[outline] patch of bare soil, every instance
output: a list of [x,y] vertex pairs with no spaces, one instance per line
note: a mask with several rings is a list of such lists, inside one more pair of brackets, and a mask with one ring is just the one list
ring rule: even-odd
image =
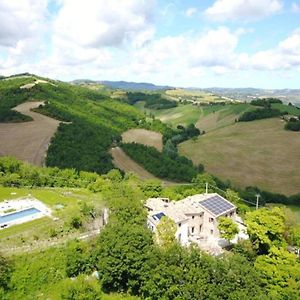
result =
[[148,146],[151,146],[156,148],[157,150],[162,151],[163,147],[162,134],[160,133],[144,129],[130,129],[122,134],[122,138],[123,142],[128,143],[134,142]]
[[49,143],[51,138],[55,133],[60,122],[56,120],[40,114],[31,111],[32,108],[36,108],[44,102],[26,102],[13,109],[25,115],[32,117],[33,121],[21,123],[4,123],[0,124],[0,156],[14,156],[19,159],[39,166],[43,165],[44,160]]

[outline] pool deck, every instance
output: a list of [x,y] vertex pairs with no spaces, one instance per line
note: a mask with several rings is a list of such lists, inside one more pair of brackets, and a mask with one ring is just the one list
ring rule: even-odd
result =
[[0,202],[0,217],[5,216],[16,213],[32,208],[39,210],[39,212],[34,214],[22,217],[17,218],[17,219],[6,222],[0,226],[0,230],[9,227],[13,225],[24,223],[33,220],[47,216],[52,218],[51,209],[47,207],[47,206],[37,199],[29,195],[28,196],[12,200],[5,200],[2,202]]

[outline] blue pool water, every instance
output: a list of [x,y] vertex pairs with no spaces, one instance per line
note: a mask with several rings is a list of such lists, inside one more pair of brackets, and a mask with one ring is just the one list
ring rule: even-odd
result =
[[35,214],[40,213],[40,210],[39,210],[35,208],[31,208],[27,209],[13,213],[7,215],[1,216],[0,217],[0,225],[3,224],[19,219],[25,217],[30,216]]

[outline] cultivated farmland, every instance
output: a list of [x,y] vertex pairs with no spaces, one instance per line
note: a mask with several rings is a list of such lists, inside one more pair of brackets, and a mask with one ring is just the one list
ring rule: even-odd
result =
[[203,163],[207,171],[208,171],[224,180],[229,179],[235,186],[244,187],[252,185],[273,192],[282,193],[288,195],[296,194],[300,192],[300,171],[299,167],[300,163],[300,135],[296,132],[285,131],[283,128],[283,121],[276,118],[272,119],[243,123],[237,123],[208,133],[202,136],[196,141],[191,140],[183,143],[179,146],[180,153],[193,160],[194,164]]
[[134,142],[148,146],[151,146],[156,148],[157,150],[162,151],[163,145],[162,138],[162,134],[157,132],[152,131],[143,129],[130,129],[122,134],[122,141],[125,143],[130,143]]
[[17,111],[25,115],[32,117],[33,121],[21,123],[10,123],[0,124],[0,156],[6,156],[4,155],[14,156],[19,159],[40,166],[43,164],[46,152],[51,138],[56,131],[60,122],[56,120],[40,114],[31,111],[31,109],[39,106],[43,102],[26,102],[14,108]]

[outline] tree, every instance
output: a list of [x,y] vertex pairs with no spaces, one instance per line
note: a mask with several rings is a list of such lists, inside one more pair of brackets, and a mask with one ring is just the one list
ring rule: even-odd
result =
[[220,217],[218,220],[218,228],[220,232],[220,235],[223,239],[224,238],[229,241],[232,240],[239,231],[237,224],[230,218],[226,217]]
[[241,198],[240,197],[238,193],[230,189],[227,189],[225,193],[225,198],[234,204],[238,207],[238,212],[243,214],[250,209],[249,208],[246,204],[243,203]]
[[156,231],[156,236],[158,244],[164,248],[168,248],[176,242],[176,238],[175,236],[177,229],[177,227],[174,221],[166,216],[163,216],[157,226]]
[[245,221],[247,226],[247,231],[252,242],[255,248],[259,254],[267,254],[270,248],[275,245],[275,246],[280,247],[285,243],[283,235],[285,231],[285,216],[283,210],[277,207],[270,209],[264,208],[250,212],[246,213],[246,217]]
[[9,287],[8,286],[12,271],[12,266],[11,262],[0,254],[0,290],[1,288],[5,290]]
[[65,290],[62,292],[61,299],[66,300],[99,300],[103,297],[101,297],[101,292],[100,285],[95,278],[86,278],[86,276],[81,275],[74,280],[70,280],[66,282],[65,282],[64,286]]
[[96,249],[97,253],[97,264],[99,272],[99,275],[104,291],[109,292],[123,292],[130,291],[134,294],[138,294],[139,291],[145,280],[145,275],[148,271],[148,262],[147,262],[152,251],[152,233],[144,226],[132,224],[123,224],[118,222],[114,224],[110,223],[102,230]]
[[272,246],[270,250],[268,255],[262,255],[257,258],[255,264],[255,268],[260,272],[261,276],[260,276],[263,282],[269,291],[270,295],[273,299],[300,299],[300,265],[296,255],[285,250],[285,249]]
[[194,179],[193,177],[192,183],[193,183],[198,187],[205,189],[207,183],[212,186],[216,186],[216,183],[214,179],[210,174],[206,173],[201,173],[203,174],[198,174]]
[[72,228],[79,229],[81,226],[82,228],[82,221],[80,217],[76,216],[72,217],[70,224]]

